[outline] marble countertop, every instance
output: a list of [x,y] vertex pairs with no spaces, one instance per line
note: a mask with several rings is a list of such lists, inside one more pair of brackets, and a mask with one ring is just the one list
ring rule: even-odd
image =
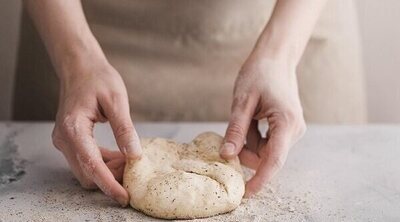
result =
[[[327,126],[311,125],[303,139],[291,150],[286,165],[280,173],[265,189],[261,194],[253,199],[247,200],[236,210],[230,213],[200,221],[380,221],[400,221],[400,126],[392,125],[364,126]],[[122,208],[98,191],[86,191],[81,188],[68,169],[66,162],[60,152],[53,148],[50,137],[53,123],[0,123],[0,221],[143,221],[154,220],[130,208]],[[141,137],[161,137],[170,138],[183,142],[188,142],[199,133],[206,131],[213,131],[223,134],[226,123],[139,123],[136,127]],[[105,123],[96,127],[95,136],[101,146],[117,149],[110,129]]]

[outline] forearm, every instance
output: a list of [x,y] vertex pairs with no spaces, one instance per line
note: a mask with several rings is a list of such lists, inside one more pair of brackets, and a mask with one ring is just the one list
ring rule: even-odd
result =
[[100,60],[105,59],[101,49],[90,30],[85,18],[80,0],[25,0],[24,4],[38,31],[43,41],[58,75],[61,77],[68,74],[65,69],[72,64],[79,63],[84,58],[91,58]]
[[277,59],[275,58],[284,59],[293,64],[297,65],[310,37],[310,36],[319,16],[320,12],[325,4],[326,0],[278,0],[276,4],[272,15],[268,23],[260,36],[252,53],[252,57],[256,57],[256,59],[268,58]]

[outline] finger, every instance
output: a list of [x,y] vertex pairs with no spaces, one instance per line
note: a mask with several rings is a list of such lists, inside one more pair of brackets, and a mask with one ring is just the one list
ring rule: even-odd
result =
[[84,176],[85,180],[91,180],[107,195],[115,199],[123,206],[127,205],[129,198],[127,191],[115,180],[113,175],[107,167],[102,159],[101,153],[93,137],[93,129],[94,123],[87,117],[83,115],[75,115],[72,117],[67,117],[63,123],[65,136],[70,146],[71,153],[77,161],[80,171]]
[[81,169],[80,165],[77,159],[76,158],[76,153],[72,150],[67,148],[61,150],[63,154],[67,160],[68,164],[70,167],[75,177],[79,182],[82,187],[86,189],[95,189],[99,188],[97,186],[90,178],[86,177],[86,176]]
[[93,182],[92,178],[88,177],[83,171],[81,164],[77,158],[77,153],[84,149],[87,140],[91,138],[93,128],[94,124],[91,120],[84,115],[80,113],[68,113],[70,114],[61,115],[57,120],[56,127],[57,129],[53,133],[53,137],[57,137],[59,141],[63,141],[60,148],[67,160],[75,176],[79,181],[82,187],[86,189],[92,189],[97,188],[97,185]]
[[105,164],[107,165],[107,166],[110,170],[114,177],[118,182],[122,182],[122,179],[125,166],[125,157],[121,158],[118,158],[111,160]]
[[113,174],[101,158],[101,154],[99,150],[96,150],[96,146],[95,148],[93,143],[88,152],[82,152],[77,154],[77,159],[86,177],[91,178],[96,185],[107,195],[118,201],[122,206],[126,206],[129,200],[129,196],[126,190],[118,183]]
[[250,150],[245,146],[241,151],[239,154],[239,157],[241,164],[245,166],[254,170],[256,170],[258,167],[261,160],[258,155]]
[[262,138],[261,134],[258,128],[258,120],[256,120],[252,119],[250,124],[246,139],[246,147],[250,150],[254,152],[257,152],[260,142],[261,144]]
[[113,169],[109,170],[111,171],[115,179],[116,180],[120,183],[122,183],[123,175],[124,171],[124,167],[119,167],[121,168]]
[[243,146],[247,133],[248,129],[256,108],[257,102],[257,98],[249,94],[243,94],[234,98],[232,106],[232,111],[228,127],[226,131],[224,142],[220,150],[221,157],[228,159],[233,158],[239,153]]
[[109,169],[115,169],[120,168],[120,167],[125,165],[125,158],[118,158],[111,160],[108,162],[106,164]]
[[134,127],[130,116],[129,105],[128,100],[126,95],[121,95],[117,94],[110,97],[100,99],[100,103],[104,111],[105,116],[107,117],[110,122],[116,141],[121,152],[129,157],[133,159],[141,157],[142,151],[140,141],[137,133]]
[[289,149],[289,142],[290,138],[287,133],[276,134],[272,133],[269,140],[267,142],[266,146],[264,146],[260,152],[261,160],[255,174],[246,184],[246,192],[245,196],[249,197],[258,192],[262,189],[264,185],[270,181],[283,166],[283,165],[286,160]]
[[123,154],[119,151],[115,151],[109,150],[105,148],[101,147],[99,147],[100,151],[104,161],[107,162],[111,160],[121,158],[125,158]]

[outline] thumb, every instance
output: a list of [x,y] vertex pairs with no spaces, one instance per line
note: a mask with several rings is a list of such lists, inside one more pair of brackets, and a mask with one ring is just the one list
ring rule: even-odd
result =
[[243,95],[234,98],[232,106],[232,110],[230,119],[225,135],[224,142],[220,150],[221,157],[225,159],[229,159],[233,158],[238,155],[242,148],[244,144],[247,133],[256,108],[257,101],[256,98],[249,97],[249,95]]
[[112,128],[115,139],[121,152],[128,157],[133,159],[140,158],[142,153],[142,150],[139,137],[134,127],[130,116],[129,105],[127,97],[121,96],[117,96],[111,100],[100,102],[104,111],[105,115],[109,121]]

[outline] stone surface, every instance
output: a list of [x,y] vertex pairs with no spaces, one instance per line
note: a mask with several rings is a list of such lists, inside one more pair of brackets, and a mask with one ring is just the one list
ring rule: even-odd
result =
[[[246,200],[233,212],[215,217],[195,221],[375,221],[400,221],[400,126],[385,126],[310,126],[306,136],[291,151],[284,169],[259,195],[252,199]],[[60,152],[53,148],[50,137],[53,124],[49,123],[0,123],[0,216],[0,221],[107,221],[112,220],[157,221],[129,208],[121,208],[113,201],[97,191],[86,191],[81,188],[68,169],[66,162]],[[144,123],[135,125],[141,137],[161,137],[170,138],[183,142],[188,142],[196,135],[205,131],[214,131],[222,135],[227,124],[219,123]],[[98,125],[95,133],[100,145],[115,149],[116,147],[110,128],[106,125]]]

